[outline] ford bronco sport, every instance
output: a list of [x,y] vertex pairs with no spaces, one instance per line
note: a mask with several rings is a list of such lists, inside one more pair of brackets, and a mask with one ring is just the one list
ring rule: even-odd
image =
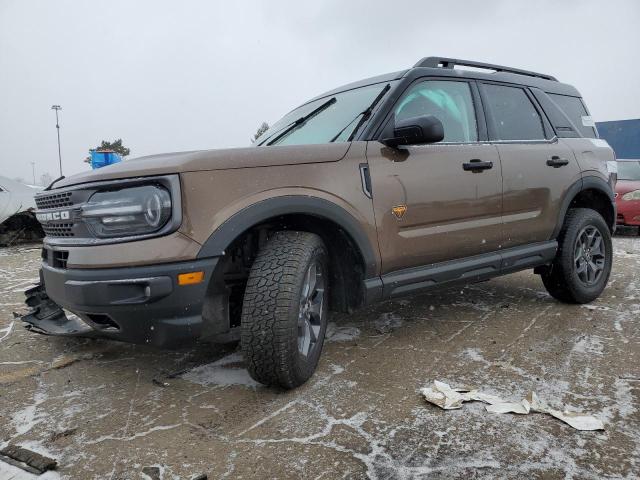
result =
[[26,292],[30,313],[23,318],[27,327],[40,333],[99,337],[170,347],[198,339],[240,339],[249,372],[259,382],[293,389],[314,373],[323,344],[329,311],[347,312],[378,301],[459,282],[470,283],[525,269],[534,269],[552,296],[567,303],[586,303],[598,297],[608,281],[612,262],[611,235],[616,221],[613,180],[607,168],[615,153],[598,134],[578,91],[548,75],[501,66],[429,56],[407,70],[371,78],[330,91],[291,111],[260,136],[253,147],[152,155],[59,180],[36,196],[37,215],[46,233],[42,255],[41,284]]

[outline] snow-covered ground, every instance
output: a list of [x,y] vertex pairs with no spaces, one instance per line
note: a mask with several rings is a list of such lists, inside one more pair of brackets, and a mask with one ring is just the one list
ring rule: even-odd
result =
[[[484,283],[390,302],[352,314],[333,317],[318,370],[309,384],[289,393],[257,385],[248,375],[235,345],[215,346],[204,344],[178,351],[165,351],[113,342],[45,337],[26,332],[12,314],[22,304],[22,292],[37,277],[38,249],[21,248],[0,250],[0,445],[17,444],[58,459],[60,469],[46,478],[148,478],[156,473],[163,479],[186,478],[205,472],[212,478],[567,478],[579,479],[636,478],[640,469],[640,238],[616,237],[615,266],[609,286],[600,300],[586,306],[563,305],[548,297],[538,277],[524,272]],[[425,402],[419,391],[435,379],[506,398],[522,398],[532,389],[555,409],[565,405],[604,420],[605,431],[581,432],[547,415],[490,415],[480,403],[468,403],[460,410],[445,411]],[[4,465],[0,461],[0,478],[30,478]]]

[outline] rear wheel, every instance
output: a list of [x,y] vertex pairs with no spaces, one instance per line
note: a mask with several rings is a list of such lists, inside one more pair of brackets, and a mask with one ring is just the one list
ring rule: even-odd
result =
[[319,236],[306,232],[281,231],[275,234],[258,254],[251,269],[244,296],[241,324],[241,340],[243,352],[251,376],[261,383],[289,388],[294,388],[302,384],[311,377],[316,368],[323,344],[327,324],[328,294],[328,262],[326,249]]
[[612,243],[610,230],[602,216],[594,210],[582,208],[569,210],[562,229],[558,238],[559,248],[555,259],[550,269],[542,275],[543,283],[550,294],[558,300],[569,303],[588,303],[599,297],[608,282],[612,265]]

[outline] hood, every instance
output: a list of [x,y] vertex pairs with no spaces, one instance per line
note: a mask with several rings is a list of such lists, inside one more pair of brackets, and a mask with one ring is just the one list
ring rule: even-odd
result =
[[618,180],[616,184],[615,192],[620,196],[632,191],[640,190],[640,181],[632,180]]
[[327,144],[235,148],[159,154],[131,159],[96,170],[85,172],[71,176],[55,183],[54,189],[83,183],[116,179],[177,173],[188,172],[263,167],[282,165],[333,162],[342,159],[348,151],[350,143],[343,142]]

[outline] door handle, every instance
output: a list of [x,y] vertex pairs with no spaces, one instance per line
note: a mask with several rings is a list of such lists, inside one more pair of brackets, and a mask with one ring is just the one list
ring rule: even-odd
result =
[[483,161],[479,159],[473,159],[468,162],[463,163],[463,171],[471,171],[475,173],[482,172],[480,171],[491,169],[493,168],[493,162],[489,161]]
[[559,168],[563,166],[565,166],[569,164],[569,160],[562,158],[558,156],[552,156],[551,158],[547,160],[546,164],[554,168]]

